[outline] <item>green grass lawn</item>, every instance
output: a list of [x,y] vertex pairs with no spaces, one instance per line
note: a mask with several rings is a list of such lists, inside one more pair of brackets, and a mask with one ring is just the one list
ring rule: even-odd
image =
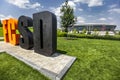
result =
[[3,37],[3,30],[1,26],[0,29],[0,37]]
[[41,74],[37,71],[28,66],[22,62],[9,55],[5,53],[0,53],[0,80],[48,80],[48,78],[47,78]]
[[[119,80],[120,78],[120,41],[105,40],[87,39],[81,39],[79,38],[75,40],[67,40],[63,38],[58,37],[57,43],[58,47],[57,45],[58,52],[64,53],[64,54],[77,57],[77,59],[65,76],[63,79],[64,80]],[[44,77],[38,72],[34,70],[28,66],[27,66],[21,62],[8,55],[4,54],[0,54],[0,80],[7,80],[7,78],[12,80],[42,80],[47,79]],[[2,78],[1,76],[2,74]],[[11,58],[8,58],[9,57]],[[7,77],[6,76],[7,74]],[[20,79],[17,79],[18,78]]]
[[0,39],[0,41],[4,41],[4,39]]
[[[3,30],[1,26],[0,29],[0,37],[3,37]],[[32,33],[33,31],[33,27],[29,27],[29,29]],[[20,31],[16,30],[16,33],[19,34],[19,32]]]
[[80,38],[76,40],[66,40],[63,38],[58,38],[58,50],[63,50],[61,51],[67,52],[66,55],[76,56],[77,58],[76,62],[74,64],[68,72],[65,77],[64,80],[120,80],[120,41],[103,40],[87,39],[80,39]]

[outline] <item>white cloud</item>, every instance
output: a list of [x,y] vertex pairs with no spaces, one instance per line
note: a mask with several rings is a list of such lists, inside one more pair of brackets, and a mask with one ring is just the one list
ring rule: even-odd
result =
[[88,7],[101,6],[103,5],[103,0],[72,0],[76,3],[81,3],[89,5],[88,6]]
[[[62,5],[64,5],[64,3],[62,3],[59,7],[55,8],[53,7],[49,8],[54,12],[57,17],[60,17],[61,15],[60,8],[61,10]],[[69,5],[74,9],[76,9],[76,4],[72,1],[68,1],[68,5]]]
[[99,18],[99,20],[104,21],[108,20],[105,18]]
[[79,16],[78,18],[77,16],[77,24],[84,23],[85,23],[85,18]]
[[114,5],[110,5],[109,8],[113,8],[117,7],[117,4],[112,4]]
[[86,17],[95,17],[93,15],[89,15]]
[[51,7],[53,8],[50,8],[54,13],[56,16],[60,16],[61,15],[60,11],[61,7],[56,7],[58,8]]
[[113,18],[112,17],[108,17],[109,20],[113,20]]
[[83,11],[83,9],[81,8],[77,9],[80,11]]
[[119,13],[120,15],[120,8],[114,8],[109,10],[108,11],[108,12],[115,13]]
[[[60,11],[60,10],[63,4],[64,6],[64,3],[63,3],[58,7],[56,8],[52,7],[50,8],[52,11],[57,17],[57,26],[60,27],[60,17],[62,14]],[[72,1],[68,1],[68,5],[70,5],[75,11],[76,7],[76,4]]]
[[7,15],[0,14],[0,20],[6,20],[4,19],[14,18],[10,15],[6,16]]
[[103,4],[103,0],[91,0],[88,4],[89,7],[98,6],[102,6]]
[[50,8],[52,11],[57,17],[57,21],[61,22],[60,21],[60,16],[62,15],[60,11],[61,7],[56,7],[58,8]]
[[72,1],[68,1],[68,5],[70,5],[75,11],[76,7],[76,4]]
[[60,18],[61,14],[60,11],[61,7],[57,7],[57,8],[52,7],[50,8],[55,15],[56,15],[57,19],[57,26],[60,27]]
[[32,8],[32,9],[40,7],[42,7],[40,3],[36,2],[37,3],[32,3],[28,0],[6,0],[7,2],[11,4],[19,7],[20,8],[28,9]]
[[[76,9],[76,5],[75,2],[72,1],[68,1],[68,5],[74,9],[75,10]],[[63,3],[59,6],[62,7],[62,5],[65,5],[65,3]]]

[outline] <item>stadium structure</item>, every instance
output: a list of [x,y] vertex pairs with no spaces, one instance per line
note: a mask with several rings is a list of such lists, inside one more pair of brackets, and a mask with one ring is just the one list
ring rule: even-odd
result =
[[103,23],[105,24],[101,23],[87,23],[85,24],[76,24],[68,29],[70,30],[68,31],[73,32],[71,31],[76,30],[78,32],[82,32],[80,31],[86,30],[88,32],[94,33],[92,32],[97,31],[101,34],[99,35],[104,35],[107,30],[109,33],[113,33],[110,35],[114,34],[114,33],[116,26],[117,25],[111,24],[107,24]]

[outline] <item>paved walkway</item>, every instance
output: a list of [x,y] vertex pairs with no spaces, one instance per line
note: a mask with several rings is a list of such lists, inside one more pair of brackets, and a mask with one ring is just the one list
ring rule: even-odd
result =
[[4,37],[0,37],[0,39],[4,39]]
[[44,56],[36,53],[32,50],[28,50],[22,49],[22,48],[18,46],[14,46],[9,43],[6,43],[2,41],[1,43],[0,41],[0,52],[6,51],[9,54],[24,62],[34,68],[42,73],[48,77],[53,80],[60,80],[64,75],[73,63],[74,62],[76,58],[71,56],[69,56],[62,54],[55,53],[53,56],[49,57]]

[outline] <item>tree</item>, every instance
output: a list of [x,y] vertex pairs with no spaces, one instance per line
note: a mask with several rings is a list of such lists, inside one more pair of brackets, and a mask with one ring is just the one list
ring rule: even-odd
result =
[[82,34],[86,34],[86,32],[87,32],[85,28],[82,30]]
[[0,19],[0,27],[2,27],[2,23]]
[[75,19],[73,7],[72,9],[68,4],[68,0],[66,0],[65,4],[62,6],[61,10],[62,16],[60,16],[61,20],[61,26],[64,27],[64,31],[68,33],[68,27],[72,27],[75,23]]
[[109,31],[106,31],[105,35],[109,35]]

